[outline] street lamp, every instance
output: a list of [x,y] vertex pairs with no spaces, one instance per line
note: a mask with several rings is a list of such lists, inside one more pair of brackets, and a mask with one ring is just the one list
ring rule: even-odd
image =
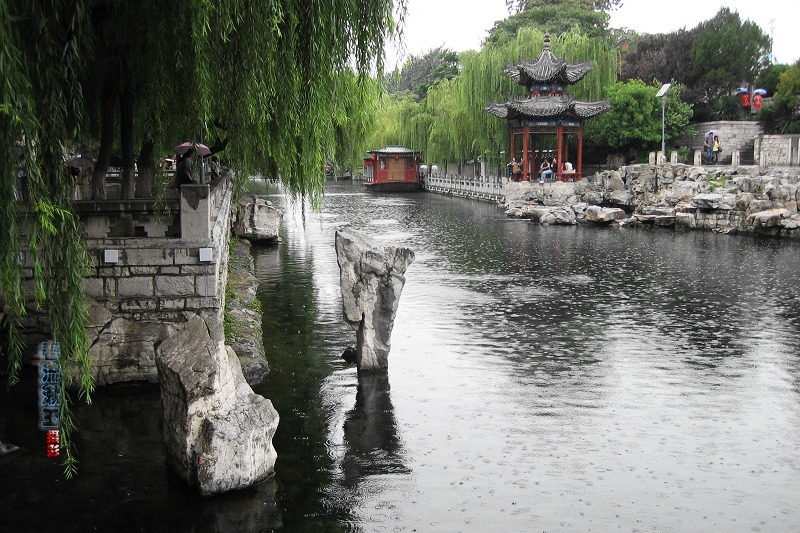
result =
[[665,116],[666,104],[667,100],[666,95],[667,92],[671,86],[671,83],[667,83],[662,85],[656,96],[657,98],[661,98],[662,106],[662,151],[661,149],[662,156],[666,161],[665,142]]

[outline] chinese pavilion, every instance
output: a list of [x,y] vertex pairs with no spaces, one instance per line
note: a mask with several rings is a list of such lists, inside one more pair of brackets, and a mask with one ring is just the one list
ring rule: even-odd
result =
[[[507,119],[511,132],[511,157],[515,159],[521,147],[522,181],[529,181],[531,176],[537,173],[538,165],[547,154],[554,152],[557,162],[556,175],[559,180],[582,179],[582,150],[584,121],[611,108],[609,101],[587,102],[578,101],[567,94],[567,86],[578,82],[591,71],[590,63],[568,63],[565,58],[559,58],[551,51],[549,32],[545,36],[543,49],[537,60],[523,60],[515,66],[506,67],[504,73],[516,83],[525,87],[528,91],[525,96],[512,98],[504,103],[492,103],[484,110],[498,117]],[[569,161],[569,137],[577,138],[577,166],[570,172],[564,172],[564,162]]]
[[422,152],[399,146],[388,146],[382,149],[367,151],[371,155],[364,160],[364,185],[369,189],[381,192],[418,191],[422,189],[418,174],[418,166],[422,158]]

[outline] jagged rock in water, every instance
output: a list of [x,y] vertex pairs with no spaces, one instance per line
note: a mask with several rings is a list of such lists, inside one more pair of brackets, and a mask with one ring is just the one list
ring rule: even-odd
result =
[[357,359],[357,352],[355,347],[349,346],[345,348],[342,354],[342,359],[349,363],[356,363]]
[[280,241],[279,232],[283,213],[268,201],[261,198],[250,196],[246,196],[241,199],[239,208],[236,212],[235,221],[233,225],[234,231],[237,236],[252,241]]
[[391,333],[405,279],[404,273],[415,257],[414,252],[407,248],[385,245],[357,230],[347,227],[336,231],[335,244],[340,272],[340,280],[345,321],[357,332],[356,363],[359,371],[385,371],[388,367]]
[[19,449],[19,447],[15,445],[11,444],[5,444],[2,442],[0,442],[0,456],[2,456],[15,451]]
[[238,360],[232,349],[224,345],[221,321],[214,315],[191,315],[185,328],[161,343],[156,353],[164,417],[164,433],[167,463],[181,478],[205,496],[213,495],[254,485],[272,475],[277,454],[271,442],[280,419],[270,401],[254,393],[245,380]]

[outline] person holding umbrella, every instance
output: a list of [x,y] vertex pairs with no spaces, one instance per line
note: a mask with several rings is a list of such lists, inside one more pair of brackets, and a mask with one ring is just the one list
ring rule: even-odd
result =
[[706,155],[706,160],[709,164],[712,162],[713,152],[712,153],[713,148],[714,130],[707,132],[703,145],[703,148]]
[[195,148],[191,146],[181,155],[177,164],[174,179],[174,183],[177,190],[180,191],[180,186],[186,184],[194,184],[196,183],[193,176],[193,165],[192,158],[195,153]]

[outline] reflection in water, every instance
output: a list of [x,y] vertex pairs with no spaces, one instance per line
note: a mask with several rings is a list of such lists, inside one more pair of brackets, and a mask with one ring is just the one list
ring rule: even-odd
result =
[[[264,343],[272,373],[255,391],[271,399],[282,418],[274,442],[279,456],[272,482],[217,500],[202,500],[165,478],[158,392],[132,395],[101,391],[94,406],[80,410],[82,477],[67,484],[41,455],[33,392],[18,388],[0,398],[0,439],[22,445],[24,455],[0,457],[0,531],[13,530],[16,524],[42,525],[39,509],[46,501],[65,516],[88,509],[71,527],[127,530],[438,531],[800,531],[800,356],[800,247],[797,242],[635,228],[545,227],[507,218],[494,205],[432,194],[367,195],[360,184],[330,185],[320,214],[275,195],[272,199],[285,209],[283,245],[253,248],[264,315]],[[339,357],[354,333],[343,321],[333,232],[344,223],[415,252],[393,329],[388,378],[363,379]]]
[[365,373],[358,376],[358,387],[354,409],[345,413],[344,434],[345,455],[342,461],[343,482],[345,486],[354,487],[366,477],[384,474],[406,474],[411,471],[403,464],[402,449],[390,396],[389,380],[387,375]]

